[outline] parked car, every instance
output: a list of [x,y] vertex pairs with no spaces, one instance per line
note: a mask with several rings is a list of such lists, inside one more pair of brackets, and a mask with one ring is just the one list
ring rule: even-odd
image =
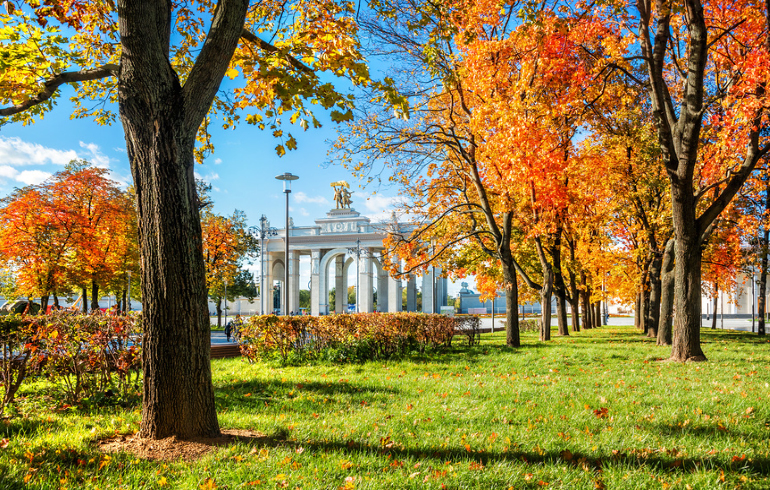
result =
[[[29,300],[13,300],[5,303],[0,309],[0,315],[19,314],[23,313],[27,308],[28,303],[29,305]],[[28,314],[36,314],[41,310],[41,305],[32,301]]]

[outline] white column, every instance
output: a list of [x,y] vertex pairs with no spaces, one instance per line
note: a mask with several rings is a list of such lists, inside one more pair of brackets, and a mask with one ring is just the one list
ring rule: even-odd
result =
[[287,312],[293,312],[297,313],[299,309],[299,293],[301,286],[299,283],[299,251],[289,251],[289,261],[288,259],[290,283],[289,294],[289,303]]
[[430,267],[427,272],[422,275],[422,313],[435,313],[435,307],[433,303],[433,294],[434,286],[432,270]]
[[347,293],[346,278],[344,275],[345,255],[338,255],[335,259],[335,313],[346,313]]
[[359,284],[360,292],[356,291],[356,300],[359,306],[358,310],[362,313],[367,313],[372,312],[373,308],[372,300],[373,288],[372,290],[373,283],[371,270],[372,266],[372,262],[370,256],[370,248],[362,248],[361,252],[359,268]]
[[411,312],[416,311],[416,278],[414,274],[409,274],[408,277],[407,284],[406,307],[406,311]]
[[265,314],[270,314],[274,312],[273,301],[273,278],[272,274],[273,268],[273,254],[266,252],[264,259],[265,270],[264,275],[264,296]]
[[385,312],[389,311],[389,305],[388,284],[389,284],[387,272],[380,267],[377,272],[377,312]]
[[401,280],[392,277],[388,277],[387,311],[392,313],[402,311],[402,289]]
[[[316,249],[311,251],[311,314],[315,316],[320,315],[320,305],[322,301],[319,272],[320,264],[320,250]],[[323,301],[325,304],[327,301]]]

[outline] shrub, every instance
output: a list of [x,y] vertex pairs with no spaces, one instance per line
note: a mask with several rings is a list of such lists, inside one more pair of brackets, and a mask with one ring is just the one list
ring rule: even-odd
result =
[[275,356],[284,364],[290,360],[324,359],[340,362],[357,362],[375,359],[384,359],[418,350],[422,352],[428,347],[435,349],[450,345],[455,329],[455,320],[446,316],[411,313],[361,313],[321,316],[282,316],[268,315],[251,317],[241,330],[241,351],[250,361]]
[[36,348],[33,338],[33,330],[29,317],[24,317],[14,314],[0,317],[0,357],[0,386],[2,390],[2,397],[0,401],[0,415],[1,417],[6,407],[11,404],[26,375],[30,360]]
[[55,312],[49,315],[37,317],[33,320],[34,338],[38,347],[36,360],[40,367],[56,381],[61,381],[66,398],[72,403],[78,403],[97,394],[109,396],[116,394],[122,399],[126,399],[139,378],[140,358],[140,340],[137,316],[74,315],[68,312]]

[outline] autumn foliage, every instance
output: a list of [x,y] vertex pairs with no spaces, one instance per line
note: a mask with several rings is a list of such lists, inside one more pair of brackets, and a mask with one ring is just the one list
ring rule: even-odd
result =
[[455,319],[441,315],[427,315],[406,312],[389,314],[375,313],[347,314],[319,316],[280,316],[272,315],[252,316],[240,330],[241,351],[249,360],[276,357],[284,363],[319,358],[340,362],[355,362],[378,359],[385,359],[395,356],[407,354],[413,350],[423,351],[427,348],[437,349],[450,344],[455,331]]

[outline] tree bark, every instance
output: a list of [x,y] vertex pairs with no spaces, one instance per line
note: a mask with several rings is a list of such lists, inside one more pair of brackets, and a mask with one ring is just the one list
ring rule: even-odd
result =
[[122,293],[122,310],[123,314],[127,314],[128,309],[127,296],[127,291],[125,288]]
[[717,320],[717,311],[718,305],[719,291],[718,286],[715,291],[715,294],[713,300],[713,311],[712,326],[712,330],[716,330]]
[[88,314],[88,295],[87,288],[83,286],[81,295],[82,301],[82,306],[81,304],[83,314]]
[[650,273],[649,277],[650,283],[650,301],[648,310],[647,327],[648,330],[647,335],[652,338],[657,338],[658,328],[660,313],[660,303],[662,282],[661,279],[662,255],[656,251],[654,257],[650,264]]
[[[503,275],[507,290],[506,293],[506,345],[513,347],[521,347],[520,334],[520,330],[518,312],[518,280],[515,268],[511,260],[507,260],[504,256],[502,262]],[[506,247],[507,253],[502,255],[507,255],[510,259],[510,248]]]
[[118,86],[119,109],[127,144],[127,152],[135,185],[141,262],[144,339],[142,352],[144,373],[141,436],[156,439],[174,435],[181,439],[219,436],[210,365],[210,333],[200,217],[194,175],[194,149],[196,132],[208,111],[237,45],[244,23],[248,0],[221,0],[215,10],[206,41],[200,51],[183,87],[169,61],[172,3],[154,0],[138,1],[118,0],[118,16],[122,49]]
[[100,309],[99,304],[99,297],[98,293],[99,289],[99,285],[92,279],[91,290],[91,311],[96,311]]
[[673,310],[674,292],[674,259],[675,241],[672,237],[668,241],[664,250],[661,267],[661,292],[660,311],[658,325],[657,345],[671,345],[672,341]]
[[558,334],[561,336],[569,336],[569,330],[567,320],[567,308],[566,287],[561,269],[561,230],[557,229],[553,239],[553,244],[551,248],[551,252],[553,273],[553,287],[556,298],[557,308]]
[[549,341],[551,337],[550,335],[551,327],[551,300],[553,288],[553,270],[550,263],[546,259],[541,240],[538,236],[535,240],[538,255],[543,273],[543,282],[540,291],[541,310],[540,333],[540,341]]
[[582,305],[583,319],[583,325],[585,329],[591,329],[593,325],[592,322],[592,317],[590,305],[590,289],[587,283],[587,278],[584,272],[581,272],[581,278],[582,290],[580,294],[581,298]]
[[602,301],[597,301],[594,306],[595,307],[595,311],[593,316],[594,320],[594,324],[595,328],[598,328],[602,326],[602,318],[603,316],[601,310],[602,305]]
[[43,295],[45,296],[41,296],[41,307],[40,314],[43,315],[47,313],[47,309],[49,300],[49,295]]
[[635,303],[635,312],[634,324],[635,328],[639,329],[643,329],[642,312],[642,305],[641,292],[637,291]]
[[58,296],[56,292],[53,293],[54,302],[53,304],[56,309],[58,309],[60,306],[59,300]]
[[[766,329],[765,321],[767,314],[766,307],[767,284],[768,270],[768,254],[770,254],[770,225],[765,221],[763,226],[764,230],[760,245],[760,251],[761,255],[760,262],[759,295],[757,302],[759,318],[758,321],[758,335],[766,335]],[[770,216],[770,177],[765,190],[766,216]],[[770,6],[768,6],[768,14],[770,17]]]

